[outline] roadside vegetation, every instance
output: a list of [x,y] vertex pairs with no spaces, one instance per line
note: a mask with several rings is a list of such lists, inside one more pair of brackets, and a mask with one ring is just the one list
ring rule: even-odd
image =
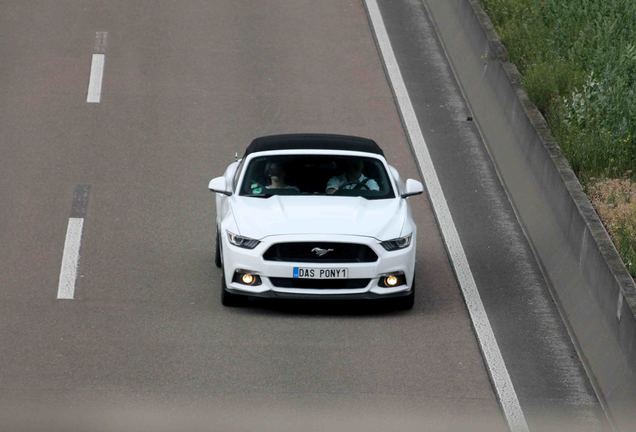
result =
[[632,276],[636,275],[636,155],[636,0],[481,0],[508,51],[511,60],[520,70],[527,93],[546,118],[558,142],[591,199]]

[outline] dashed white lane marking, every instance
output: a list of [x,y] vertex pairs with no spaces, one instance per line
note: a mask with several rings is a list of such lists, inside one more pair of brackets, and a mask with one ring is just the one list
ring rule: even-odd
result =
[[84,219],[71,217],[68,222],[66,236],[58,286],[57,299],[74,299],[75,286],[79,261],[79,257]]
[[93,54],[92,58],[89,82],[86,103],[100,103],[101,100],[102,84],[105,59],[105,54]]
[[87,214],[91,186],[83,183],[74,187],[70,216],[68,223],[59,278],[57,299],[73,299],[79,262],[80,250],[84,220]]
[[103,77],[105,61],[105,54],[107,46],[108,36],[108,32],[102,31],[98,31],[95,36],[94,51],[92,58],[86,103],[100,103],[101,99]]
[[514,432],[523,432],[528,431],[527,423],[482,302],[464,250],[445,198],[416,115],[394,53],[376,0],[365,0],[371,23],[401,115],[427,187],[430,199],[438,220],[439,225],[474,327],[486,365],[509,428]]

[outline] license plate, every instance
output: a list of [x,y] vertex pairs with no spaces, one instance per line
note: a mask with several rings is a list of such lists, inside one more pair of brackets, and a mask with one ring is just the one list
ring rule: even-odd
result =
[[318,279],[344,279],[348,277],[348,268],[317,268],[297,267],[293,267],[293,278]]

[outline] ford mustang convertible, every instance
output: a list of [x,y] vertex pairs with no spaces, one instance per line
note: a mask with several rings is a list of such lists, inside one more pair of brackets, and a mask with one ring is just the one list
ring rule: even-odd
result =
[[407,198],[423,192],[423,184],[410,178],[404,182],[395,168],[388,164],[379,146],[370,139],[348,136],[320,134],[290,134],[257,138],[247,148],[242,158],[230,164],[222,177],[211,179],[209,189],[216,193],[216,265],[222,268],[222,303],[227,306],[239,306],[249,297],[343,299],[390,299],[402,309],[412,308],[414,300],[414,273],[416,250],[416,228]]

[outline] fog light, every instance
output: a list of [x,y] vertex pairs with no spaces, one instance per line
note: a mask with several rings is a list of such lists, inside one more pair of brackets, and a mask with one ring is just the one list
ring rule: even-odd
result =
[[388,288],[392,288],[397,287],[402,285],[406,285],[406,278],[403,272],[396,272],[392,273],[386,274],[380,277],[378,284],[381,287]]
[[244,285],[251,286],[258,286],[262,284],[261,278],[256,274],[252,273],[247,270],[237,269],[233,275],[232,282]]
[[393,287],[397,285],[399,281],[397,276],[393,275],[390,275],[385,278],[385,282],[386,286],[391,287]]

